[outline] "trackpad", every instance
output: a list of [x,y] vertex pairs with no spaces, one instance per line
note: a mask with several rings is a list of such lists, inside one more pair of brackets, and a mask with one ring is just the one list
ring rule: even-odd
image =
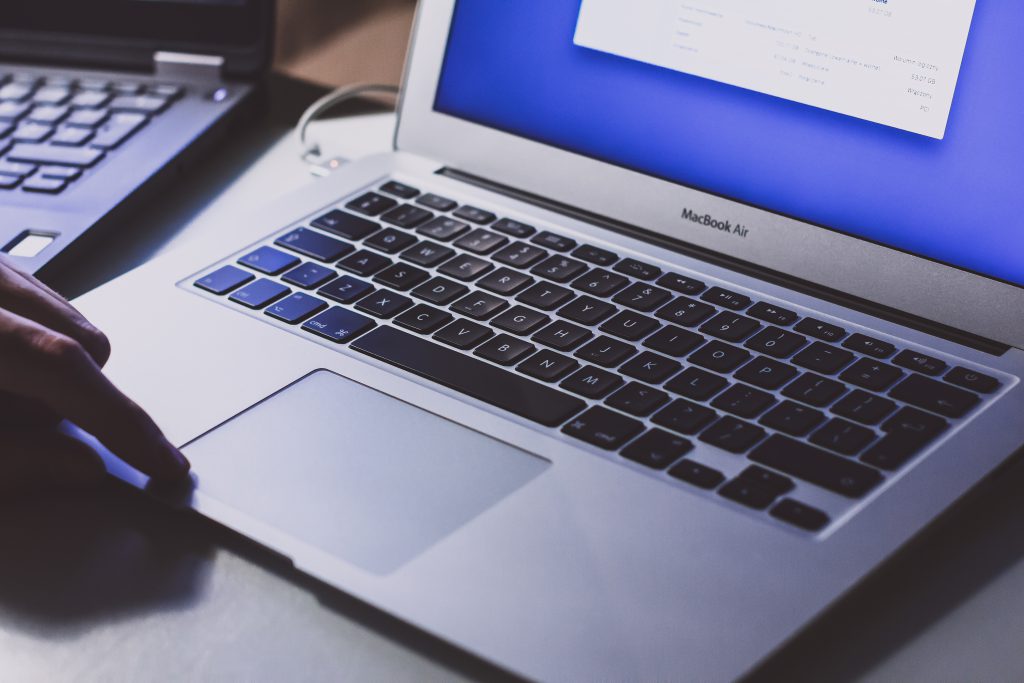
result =
[[366,570],[380,574],[391,572],[540,474],[551,464],[547,461],[326,370],[319,370],[278,392],[189,444],[184,451],[194,465],[200,492]]

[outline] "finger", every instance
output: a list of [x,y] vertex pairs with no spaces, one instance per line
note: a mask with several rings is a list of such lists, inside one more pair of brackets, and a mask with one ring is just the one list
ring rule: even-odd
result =
[[106,337],[69,303],[32,276],[5,260],[0,265],[0,306],[16,315],[36,321],[42,325],[74,339],[80,343],[101,367],[110,357],[110,344]]
[[30,431],[1,435],[4,445],[0,461],[0,494],[10,495],[50,488],[76,489],[94,487],[104,480],[106,471],[101,459],[86,444],[52,431]]
[[52,428],[61,422],[61,418],[43,403],[40,401],[0,391],[0,431]]
[[150,417],[111,383],[88,353],[75,340],[5,311],[0,311],[0,390],[41,401],[58,414],[74,423],[97,438],[112,452],[140,471],[158,479],[177,479],[185,476],[189,468],[188,461],[170,444]]

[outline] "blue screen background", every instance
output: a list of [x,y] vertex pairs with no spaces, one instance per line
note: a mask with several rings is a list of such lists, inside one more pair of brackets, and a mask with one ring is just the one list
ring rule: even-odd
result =
[[1020,27],[1024,27],[1024,3],[978,0],[944,140],[937,140],[781,99],[576,46],[573,40],[580,0],[458,0],[435,104],[435,110],[622,166],[715,193],[1024,286],[1024,89],[1019,78],[1024,56]]

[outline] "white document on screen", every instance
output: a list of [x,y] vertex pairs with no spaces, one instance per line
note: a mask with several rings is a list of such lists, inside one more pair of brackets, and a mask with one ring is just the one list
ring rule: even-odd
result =
[[938,139],[944,138],[976,0],[582,0],[574,38],[576,45],[697,76]]

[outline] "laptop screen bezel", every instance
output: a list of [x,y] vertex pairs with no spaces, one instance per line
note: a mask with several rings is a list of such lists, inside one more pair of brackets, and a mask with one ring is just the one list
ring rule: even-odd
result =
[[[687,243],[948,326],[1017,347],[1024,347],[1024,324],[1016,313],[1024,309],[1024,288],[766,210],[584,156],[437,111],[434,106],[456,0],[420,0],[407,64],[395,148],[429,158],[450,168],[650,231],[674,241]],[[699,226],[681,216],[685,209],[749,227],[745,238]]]

